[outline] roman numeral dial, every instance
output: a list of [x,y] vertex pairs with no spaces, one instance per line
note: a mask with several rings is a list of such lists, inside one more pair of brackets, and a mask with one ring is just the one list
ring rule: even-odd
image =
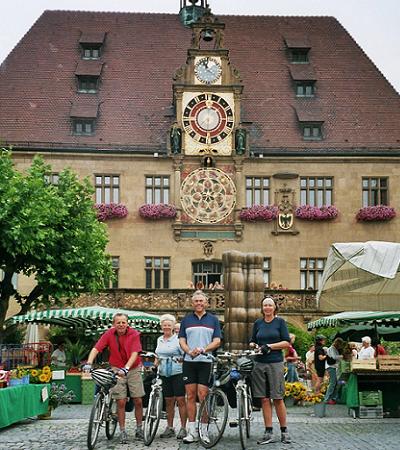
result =
[[183,111],[183,125],[186,132],[192,139],[202,144],[211,145],[223,141],[232,131],[234,124],[234,116],[232,108],[224,98],[216,94],[208,93],[202,93],[190,99]]

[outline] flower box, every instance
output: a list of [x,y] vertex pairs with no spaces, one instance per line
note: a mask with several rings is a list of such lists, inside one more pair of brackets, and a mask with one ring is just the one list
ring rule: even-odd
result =
[[302,220],[316,221],[331,220],[335,219],[339,213],[338,209],[334,205],[329,206],[325,206],[319,207],[307,205],[303,205],[296,208],[295,213],[295,217]]
[[370,206],[361,208],[356,215],[356,219],[359,221],[364,221],[368,222],[375,221],[387,221],[393,219],[396,215],[395,209],[392,207],[384,205],[378,205],[376,206]]
[[120,203],[110,203],[108,204],[103,203],[94,205],[97,212],[97,217],[99,221],[103,222],[110,219],[123,218],[128,215],[128,211],[126,206]]
[[251,222],[260,221],[266,221],[268,222],[277,219],[279,210],[277,206],[272,205],[270,206],[255,205],[250,207],[246,208],[241,211],[239,216],[242,221],[247,221]]
[[142,218],[152,220],[168,219],[172,219],[176,217],[177,211],[175,205],[163,204],[143,204],[139,209],[139,213]]

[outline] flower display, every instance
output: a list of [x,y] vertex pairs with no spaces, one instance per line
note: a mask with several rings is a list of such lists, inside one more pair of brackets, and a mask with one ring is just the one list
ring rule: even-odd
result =
[[324,397],[324,393],[321,392],[317,394],[318,393],[310,392],[306,392],[303,397],[303,402],[311,404],[320,403],[323,401]]
[[240,212],[240,219],[244,221],[271,221],[277,218],[279,211],[277,206],[271,205],[265,206],[259,205],[255,205],[244,209]]
[[146,219],[155,220],[175,218],[177,213],[176,207],[174,205],[164,204],[143,204],[139,209],[139,213],[141,217]]
[[128,215],[128,211],[126,206],[120,203],[110,203],[108,204],[104,203],[94,205],[97,212],[97,217],[99,221],[103,222],[109,219],[119,218],[123,218]]
[[298,207],[297,207],[295,211],[295,215],[298,219],[305,220],[315,221],[330,220],[334,219],[338,216],[339,212],[337,208],[332,205],[319,207],[307,205],[303,205]]
[[49,383],[52,378],[52,372],[50,367],[48,366],[44,366],[44,367],[40,369],[40,368],[29,369],[30,381],[30,383],[35,384],[45,383]]
[[393,219],[396,215],[395,209],[392,207],[384,205],[379,205],[375,206],[370,206],[361,208],[356,215],[356,219],[359,221],[385,221]]
[[302,401],[306,395],[307,391],[306,387],[300,382],[285,382],[285,395],[284,393],[285,398],[288,397],[292,397],[297,401]]
[[58,385],[56,383],[52,383],[49,394],[49,407],[54,409],[63,404],[67,404],[74,400],[75,396],[73,391],[67,389],[66,385],[62,384]]

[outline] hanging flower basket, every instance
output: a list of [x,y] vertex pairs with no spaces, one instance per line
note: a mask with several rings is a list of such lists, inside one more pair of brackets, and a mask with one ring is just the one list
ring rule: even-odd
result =
[[164,204],[143,204],[139,209],[139,213],[142,218],[151,220],[170,219],[175,218],[177,213],[176,207],[174,205]]
[[375,206],[370,206],[362,208],[357,212],[356,219],[359,221],[387,221],[393,219],[396,215],[395,209],[393,207],[382,205]]
[[279,210],[277,206],[269,206],[255,205],[248,208],[243,209],[240,213],[240,219],[243,221],[247,221],[251,222],[258,221],[265,221],[269,222],[277,218]]
[[298,207],[295,211],[295,215],[298,219],[312,221],[334,220],[339,214],[339,210],[334,206],[326,206],[318,207],[307,205],[303,205]]
[[120,218],[124,218],[128,215],[128,211],[126,206],[120,203],[110,203],[108,204],[102,203],[100,204],[96,204],[95,207],[97,211],[97,217],[99,221],[103,222],[110,219]]

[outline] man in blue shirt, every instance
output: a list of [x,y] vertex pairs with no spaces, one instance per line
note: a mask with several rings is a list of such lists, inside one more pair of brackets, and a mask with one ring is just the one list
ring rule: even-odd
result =
[[179,339],[180,345],[185,354],[183,365],[183,376],[187,398],[187,412],[189,421],[188,426],[188,433],[182,442],[189,443],[198,441],[198,434],[195,423],[196,415],[196,397],[198,396],[200,402],[205,398],[208,392],[208,387],[210,379],[212,364],[211,360],[207,357],[207,353],[212,352],[220,346],[221,342],[221,334],[220,325],[217,317],[210,313],[206,312],[208,301],[204,293],[200,289],[192,295],[192,302],[194,311],[186,316],[182,321],[179,334]]

